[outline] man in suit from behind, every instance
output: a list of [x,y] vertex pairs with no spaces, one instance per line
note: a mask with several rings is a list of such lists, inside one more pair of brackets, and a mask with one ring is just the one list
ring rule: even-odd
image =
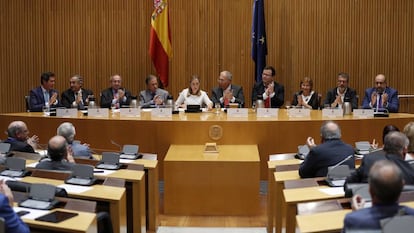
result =
[[395,113],[398,112],[399,106],[398,91],[390,87],[388,87],[386,77],[382,74],[378,74],[375,78],[375,86],[371,88],[366,89],[364,98],[363,103],[363,108],[368,109],[372,108],[379,111],[386,109],[389,112]]
[[57,135],[63,136],[70,147],[71,148],[73,157],[77,157],[84,158],[92,159],[92,153],[88,145],[86,144],[81,144],[78,142],[74,142],[74,138],[76,134],[76,132],[75,128],[73,124],[68,122],[63,122],[57,129]]
[[155,107],[162,105],[166,102],[167,99],[169,94],[166,90],[159,88],[159,84],[158,79],[155,75],[150,75],[146,77],[145,81],[147,88],[144,90],[140,92],[140,106],[144,108],[148,108]]
[[41,112],[46,103],[51,107],[60,107],[58,91],[54,89],[55,81],[55,74],[51,72],[46,72],[41,74],[41,84],[39,87],[35,88],[30,91],[30,111],[33,112]]
[[85,89],[83,87],[83,78],[79,75],[75,75],[70,78],[70,88],[65,91],[62,93],[61,102],[64,107],[69,108],[78,108],[79,110],[83,110],[88,105],[90,96],[91,97],[93,97],[93,93],[91,90]]
[[365,230],[376,230],[381,229],[380,220],[386,218],[393,217],[400,214],[407,215],[414,215],[414,209],[399,205],[398,200],[404,185],[404,181],[402,172],[396,164],[388,160],[380,160],[375,163],[370,170],[369,175],[369,190],[372,200],[372,207],[364,208],[365,202],[360,195],[355,195],[352,199],[352,206],[355,211],[346,215],[344,222],[344,232],[351,230],[358,230],[358,232],[362,232]]
[[252,93],[252,104],[258,99],[258,96],[262,96],[264,103],[266,108],[280,108],[284,103],[284,86],[280,84],[275,81],[276,72],[275,68],[271,66],[268,66],[263,69],[262,76],[262,81],[256,82],[253,88]]
[[342,72],[340,72],[337,77],[337,87],[334,88],[328,91],[327,94],[326,98],[324,102],[324,106],[328,104],[331,108],[335,108],[337,107],[341,108],[343,103],[348,100],[351,104],[353,110],[358,108],[358,102],[357,97],[356,90],[349,87],[349,74]]
[[349,156],[354,154],[354,150],[352,146],[344,143],[341,139],[341,130],[338,124],[332,121],[327,121],[322,124],[320,131],[322,143],[320,145],[316,145],[313,138],[308,137],[307,144],[310,148],[310,152],[305,158],[299,169],[299,173],[300,177],[305,178],[322,177],[327,175],[328,171],[328,167],[337,165],[339,163],[343,162],[344,165],[348,165],[352,170],[355,166],[355,162],[353,157],[346,160]]
[[47,150],[48,158],[41,160],[36,166],[37,169],[56,170],[63,170],[70,171],[75,163],[72,154],[71,148],[67,146],[66,138],[57,135],[51,138],[48,143],[48,148]]
[[14,121],[9,124],[9,125],[7,130],[8,138],[3,142],[11,144],[10,151],[18,151],[22,152],[35,153],[35,149],[37,149],[38,145],[39,139],[37,135],[33,135],[32,137],[29,137],[29,131],[27,125],[22,121]]
[[113,107],[116,108],[120,108],[123,106],[129,106],[131,101],[131,92],[122,87],[122,79],[120,75],[116,74],[110,77],[110,81],[111,87],[108,88],[102,91],[101,94],[100,104],[101,108],[109,108]]
[[218,81],[219,86],[212,89],[212,100],[213,104],[220,103],[221,107],[227,107],[231,103],[236,103],[240,105],[238,106],[244,107],[245,100],[244,97],[243,88],[240,86],[232,84],[232,75],[233,74],[228,71],[222,71],[219,76]]

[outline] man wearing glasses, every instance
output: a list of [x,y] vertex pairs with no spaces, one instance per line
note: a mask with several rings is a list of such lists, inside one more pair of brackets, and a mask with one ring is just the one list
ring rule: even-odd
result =
[[375,86],[371,88],[366,89],[364,98],[363,103],[363,108],[369,109],[373,108],[376,111],[383,111],[385,110],[389,112],[398,112],[399,105],[398,94],[397,90],[387,86],[386,77],[382,74],[378,74],[375,78]]
[[243,90],[241,86],[233,85],[232,82],[232,74],[228,71],[222,71],[219,76],[218,81],[219,86],[214,88],[213,87],[212,94],[212,99],[211,99],[215,106],[216,103],[220,103],[221,107],[228,108],[231,103],[235,103],[239,105],[239,107],[244,107],[244,97]]
[[252,103],[254,103],[260,95],[263,99],[264,104],[266,108],[277,108],[281,107],[284,103],[284,86],[276,82],[274,79],[276,75],[276,71],[274,67],[268,66],[263,69],[262,76],[262,81],[256,83],[253,88],[252,93]]
[[343,103],[346,101],[351,103],[352,109],[354,109],[358,108],[358,101],[357,97],[356,90],[351,88],[348,86],[349,82],[349,74],[342,72],[341,71],[338,75],[337,80],[337,87],[332,89],[327,92],[326,98],[324,104],[324,106],[328,106],[332,108],[341,108]]

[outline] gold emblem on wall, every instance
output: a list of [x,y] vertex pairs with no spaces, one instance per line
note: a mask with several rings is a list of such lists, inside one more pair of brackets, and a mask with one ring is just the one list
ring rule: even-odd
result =
[[212,125],[211,127],[210,125],[209,132],[209,137],[214,140],[218,140],[222,138],[223,132],[223,128],[221,126],[217,125]]

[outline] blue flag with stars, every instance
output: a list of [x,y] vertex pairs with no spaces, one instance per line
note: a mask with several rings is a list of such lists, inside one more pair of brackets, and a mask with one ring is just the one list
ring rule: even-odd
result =
[[262,79],[262,74],[261,76],[263,70],[266,65],[267,45],[267,41],[265,28],[264,5],[264,0],[254,0],[253,12],[252,29],[252,58],[255,63],[255,76],[256,82],[260,82]]

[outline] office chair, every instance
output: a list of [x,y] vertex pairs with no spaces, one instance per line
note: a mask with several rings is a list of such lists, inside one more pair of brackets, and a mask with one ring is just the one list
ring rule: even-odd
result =
[[26,111],[29,112],[30,112],[30,96],[25,96],[25,101]]
[[5,233],[5,222],[4,218],[0,217],[0,233]]
[[113,233],[113,228],[111,219],[109,214],[107,213],[109,212],[100,211],[102,212],[98,212],[96,218],[97,216],[97,223],[98,233]]

